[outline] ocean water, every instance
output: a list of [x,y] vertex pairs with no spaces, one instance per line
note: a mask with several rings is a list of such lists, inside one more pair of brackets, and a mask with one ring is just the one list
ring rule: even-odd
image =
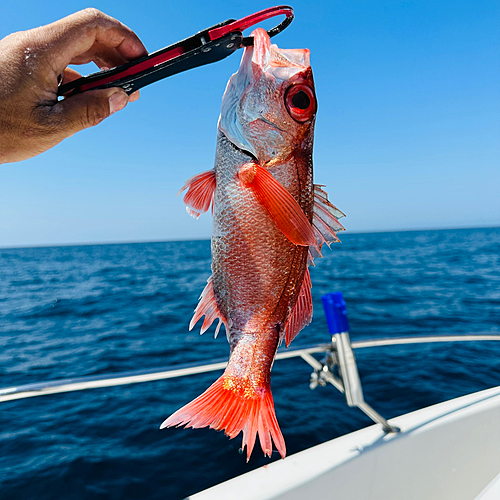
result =
[[[163,367],[191,362],[203,363],[229,355],[224,332],[214,341],[212,328],[200,338],[198,327],[190,333],[187,326],[210,271],[210,243],[206,241],[38,248],[0,249],[0,388],[58,379]],[[232,440],[214,430],[158,429],[162,420],[201,393],[220,375],[216,372],[184,378],[52,395],[0,403],[0,499],[179,499],[279,458],[276,452],[270,460],[263,457],[257,444],[249,464],[240,452],[241,436]],[[342,290],[347,303],[352,339],[406,335],[500,333],[500,228],[342,235],[342,243],[333,246],[311,271],[315,312],[314,321],[293,341],[297,347],[330,341],[320,301],[321,294]],[[358,350],[356,354],[366,401],[387,418],[500,384],[500,342],[474,342],[387,347]],[[310,368],[300,358],[275,362],[272,384],[277,416],[290,454],[371,424],[359,410],[347,407],[342,396],[332,387],[309,389]]]

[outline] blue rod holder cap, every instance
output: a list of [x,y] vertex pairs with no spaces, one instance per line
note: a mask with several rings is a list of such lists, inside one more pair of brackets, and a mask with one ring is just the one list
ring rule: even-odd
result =
[[329,331],[332,335],[349,331],[349,327],[345,301],[341,292],[337,292],[331,293],[322,296],[322,300],[326,316],[327,323]]

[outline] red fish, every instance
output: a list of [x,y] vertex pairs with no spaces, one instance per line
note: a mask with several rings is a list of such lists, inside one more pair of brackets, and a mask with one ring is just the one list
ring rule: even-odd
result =
[[161,428],[182,425],[195,428],[208,427],[224,431],[231,439],[243,432],[242,449],[246,446],[248,461],[258,434],[263,453],[270,457],[274,444],[282,457],[286,455],[285,443],[276,418],[270,386],[271,367],[279,344],[284,338],[287,347],[303,327],[310,323],[312,316],[311,284],[308,265],[319,254],[322,244],[337,241],[336,231],[344,229],[337,219],[345,215],[331,204],[321,187],[313,184],[312,154],[314,125],[317,104],[308,50],[285,50],[271,44],[268,34],[262,28],[253,31],[254,45],[246,48],[238,72],[232,76],[224,94],[218,128],[215,168],[188,180],[182,190],[188,189],[184,199],[189,213],[197,217],[212,206],[213,216],[212,247],[212,274],[200,298],[189,329],[203,316],[202,334],[216,319],[225,325],[231,353],[227,367],[222,376],[200,396],[164,421]]

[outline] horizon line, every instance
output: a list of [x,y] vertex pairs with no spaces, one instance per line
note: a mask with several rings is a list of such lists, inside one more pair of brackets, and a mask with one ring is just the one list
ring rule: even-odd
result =
[[[185,239],[146,240],[92,242],[43,244],[20,245],[8,246],[0,245],[0,250],[18,249],[39,248],[76,247],[79,246],[95,246],[118,245],[145,244],[183,242],[198,241],[210,241],[211,238],[187,238]],[[497,224],[490,226],[478,226],[456,227],[431,228],[411,229],[385,229],[369,231],[359,230],[341,231],[342,235],[357,234],[355,235],[368,234],[393,233],[410,232],[442,231],[459,230],[493,229],[500,228]]]

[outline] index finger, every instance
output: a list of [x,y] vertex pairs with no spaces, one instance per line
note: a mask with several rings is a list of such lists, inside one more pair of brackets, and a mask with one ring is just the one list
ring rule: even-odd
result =
[[147,50],[138,37],[132,30],[117,20],[95,9],[85,9],[46,26],[39,28],[39,39],[45,46],[44,52],[50,54],[51,65],[56,73],[60,74],[71,62],[74,58],[90,50],[95,42],[116,50],[125,60],[130,61],[147,54]]

